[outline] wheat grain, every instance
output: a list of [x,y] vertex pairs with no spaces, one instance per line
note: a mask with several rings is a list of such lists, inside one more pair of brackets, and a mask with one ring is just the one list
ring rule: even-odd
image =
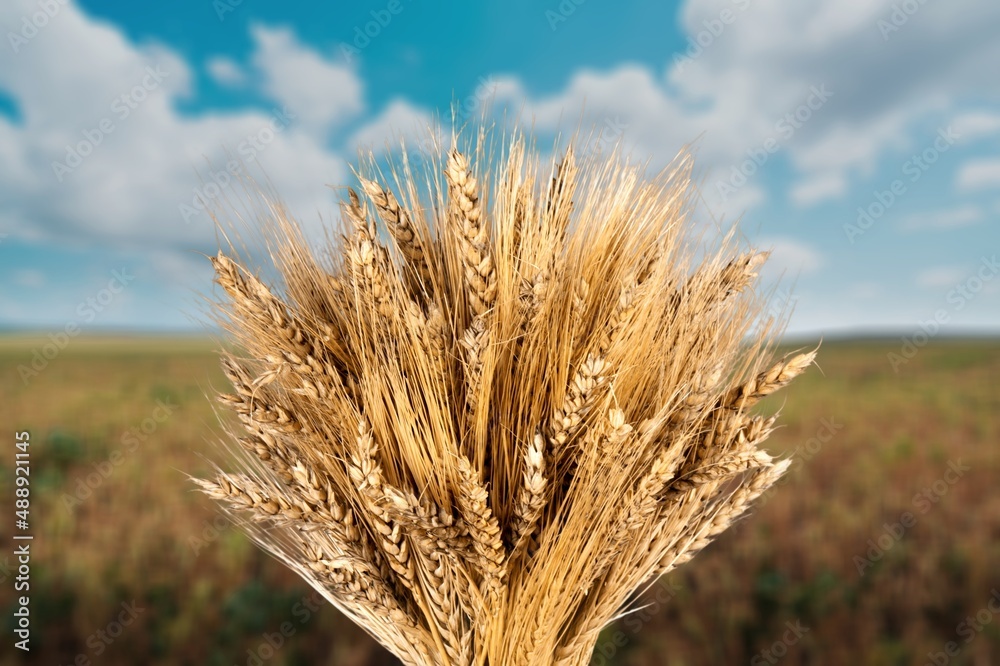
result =
[[368,520],[377,533],[380,547],[387,557],[390,566],[405,586],[412,590],[416,589],[415,576],[409,550],[408,542],[404,539],[399,524],[392,520],[383,504],[384,493],[381,469],[375,459],[377,449],[369,427],[363,419],[358,425],[357,447],[351,458],[349,470],[351,476],[368,512]]
[[[413,495],[391,487],[384,487],[388,513],[407,528],[410,537],[416,545],[417,561],[417,572],[434,623],[450,662],[454,664],[469,664],[471,659],[472,633],[469,627],[469,611],[472,605],[456,581],[456,568],[461,566],[459,554],[464,559],[469,549],[459,547],[460,531],[453,527],[453,518],[444,512],[435,511],[432,504],[423,504]],[[448,524],[441,526],[439,519]]]
[[577,176],[579,172],[573,147],[569,147],[557,166],[555,175],[551,181],[547,197],[545,214],[543,220],[543,225],[549,236],[554,239],[553,249],[556,253],[561,246],[569,223],[573,205],[573,198],[578,182]]
[[364,191],[372,201],[380,217],[386,224],[397,243],[400,250],[407,261],[409,269],[413,271],[416,281],[412,283],[410,293],[415,296],[421,296],[426,289],[431,294],[433,288],[431,274],[420,238],[408,212],[401,207],[394,194],[376,181],[361,178],[361,183]]
[[468,161],[464,155],[454,148],[449,154],[446,172],[452,199],[453,217],[462,246],[465,279],[468,286],[469,305],[475,315],[482,315],[490,308],[496,295],[496,273],[492,256],[488,248],[487,227],[483,222],[477,181],[470,171]]
[[[767,367],[773,328],[753,328],[765,304],[748,295],[768,254],[737,246],[730,235],[709,246],[693,244],[691,162],[686,154],[654,178],[619,155],[583,154],[571,145],[559,161],[545,167],[527,139],[515,131],[494,155],[485,129],[468,155],[454,147],[431,158],[426,173],[414,174],[406,157],[388,188],[374,156],[357,173],[364,200],[350,187],[342,204],[343,232],[322,257],[310,248],[297,224],[278,203],[263,206],[264,239],[282,281],[270,285],[223,251],[210,258],[226,300],[217,317],[242,350],[222,353],[223,370],[233,388],[217,398],[235,416],[233,466],[197,487],[237,516],[248,533],[407,664],[481,666],[586,665],[601,630],[654,578],[689,560],[743,513],[788,467],[761,449],[776,421],[749,409],[812,365],[816,351],[795,354]],[[391,252],[380,243],[376,222],[388,228]]]
[[503,592],[506,575],[505,563],[506,555],[501,538],[501,530],[489,507],[488,493],[473,470],[468,459],[461,457],[458,462],[458,480],[457,505],[468,528],[474,549],[478,556],[478,564],[482,580],[481,591],[489,596],[490,606],[495,609]]
[[562,405],[554,411],[549,421],[549,440],[553,450],[553,459],[557,461],[561,459],[568,441],[575,435],[592,405],[595,394],[606,380],[607,365],[602,357],[589,355],[579,367],[571,380]]
[[356,286],[362,293],[370,295],[378,312],[385,316],[391,316],[394,312],[391,300],[391,287],[388,274],[389,259],[386,250],[379,244],[375,225],[369,218],[356,192],[348,188],[349,200],[344,206],[345,217],[353,224],[355,231],[354,240],[348,245],[346,254],[351,268],[350,272]]
[[600,355],[607,355],[609,349],[620,333],[627,325],[636,305],[636,294],[639,284],[635,276],[630,276],[622,281],[618,298],[606,327],[599,349]]
[[731,390],[723,397],[721,404],[731,409],[741,410],[754,404],[761,399],[783,387],[800,374],[815,360],[816,351],[799,354],[787,357],[770,368]]
[[523,475],[523,483],[516,506],[510,542],[512,545],[511,552],[512,561],[526,545],[533,534],[546,503],[548,483],[545,473],[544,437],[537,431],[524,456],[525,468]]
[[745,511],[749,504],[780,478],[786,471],[790,461],[786,460],[772,465],[757,468],[748,483],[740,486],[726,501],[719,504],[714,511],[707,511],[683,531],[675,546],[666,552],[661,558],[655,575],[660,576],[690,560]]
[[485,320],[481,315],[477,315],[463,335],[461,343],[466,352],[465,366],[465,392],[467,409],[471,419],[477,412],[482,388],[483,366],[483,359],[490,340],[490,334]]

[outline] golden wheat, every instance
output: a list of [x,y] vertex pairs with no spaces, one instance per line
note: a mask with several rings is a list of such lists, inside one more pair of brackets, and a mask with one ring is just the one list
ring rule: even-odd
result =
[[[211,259],[226,298],[215,314],[242,351],[223,353],[222,364],[235,392],[218,397],[245,428],[228,464],[213,480],[197,480],[200,489],[242,518],[248,533],[406,663],[508,666],[587,663],[601,629],[623,612],[652,580],[690,559],[750,506],[788,467],[761,449],[775,419],[748,411],[762,398],[780,389],[813,362],[815,351],[771,361],[776,324],[761,317],[765,305],[752,289],[766,254],[738,247],[729,234],[709,245],[691,226],[691,159],[684,153],[665,171],[651,176],[619,155],[582,155],[573,146],[549,166],[541,165],[527,138],[515,132],[494,143],[486,130],[470,142],[461,137],[414,176],[404,155],[391,189],[371,156],[358,168],[359,191],[349,187],[333,252],[314,252],[287,211],[269,199],[261,207],[260,227],[283,284],[271,286],[237,262],[235,244]],[[378,220],[387,227],[389,247],[379,238]]]

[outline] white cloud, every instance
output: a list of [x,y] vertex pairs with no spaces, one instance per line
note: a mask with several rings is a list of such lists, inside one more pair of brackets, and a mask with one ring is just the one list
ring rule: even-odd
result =
[[789,237],[762,238],[756,245],[762,250],[769,250],[771,254],[765,266],[764,272],[771,277],[781,274],[792,276],[813,273],[820,269],[825,263],[824,259],[820,252],[809,244]]
[[[562,92],[533,100],[519,80],[509,77],[496,77],[496,99],[499,105],[507,104],[508,108],[516,113],[523,108],[523,119],[542,132],[574,127],[581,118],[585,129],[590,124],[603,128],[610,121],[621,126],[626,149],[639,149],[638,155],[655,154],[661,165],[669,162],[683,145],[695,140],[704,128],[699,128],[687,118],[674,100],[664,94],[663,87],[650,70],[638,65],[625,65],[607,72],[600,72],[586,69],[576,71]],[[700,152],[711,149],[716,143],[704,139],[698,146]]]
[[927,211],[914,214],[905,219],[901,224],[901,228],[909,231],[925,229],[949,229],[977,224],[982,221],[984,216],[982,210],[977,206],[969,204],[949,208]]
[[[260,51],[253,59],[265,63],[265,84],[278,100],[303,111],[284,119],[269,111],[245,110],[182,115],[175,106],[188,93],[192,76],[189,66],[173,52],[159,45],[137,47],[112,25],[92,20],[72,3],[16,53],[0,48],[0,86],[17,104],[20,120],[16,124],[0,116],[0,219],[15,237],[47,242],[96,241],[137,248],[211,248],[217,240],[209,214],[200,211],[186,219],[180,207],[193,205],[196,194],[214,179],[233,180],[224,170],[229,158],[243,158],[253,176],[265,177],[293,210],[312,223],[318,210],[327,215],[335,210],[334,196],[323,184],[342,181],[346,174],[345,161],[316,138],[314,131],[345,124],[363,105],[361,81],[350,71],[326,61],[296,41],[290,33],[259,28],[254,32]],[[11,24],[36,7],[28,0],[0,4],[0,24]],[[315,77],[316,95],[307,94],[309,77]],[[227,187],[222,194],[238,198],[239,188]],[[211,207],[222,207],[222,197],[210,201]]]
[[801,171],[806,173],[821,172],[828,178],[839,176],[844,179],[844,174],[854,169],[867,178],[874,173],[879,156],[886,151],[904,149],[909,143],[904,129],[907,124],[907,113],[905,109],[894,108],[885,111],[879,117],[869,119],[864,128],[839,123],[828,128],[806,145],[795,146],[792,156],[792,162]]
[[330,130],[341,126],[364,110],[362,84],[354,70],[345,65],[323,57],[318,53],[302,45],[288,28],[268,28],[257,24],[251,31],[256,48],[252,61],[263,77],[263,90],[277,102],[290,108],[300,119],[301,125],[317,138],[325,138]]
[[845,178],[839,173],[822,174],[794,185],[790,191],[789,196],[793,203],[799,206],[811,206],[824,200],[840,197],[845,193],[847,185]]
[[371,150],[377,153],[383,151],[387,144],[394,149],[399,145],[401,139],[405,140],[407,146],[416,145],[425,140],[432,128],[432,117],[428,111],[420,109],[403,99],[395,99],[389,103],[379,115],[355,131],[347,143],[364,151]]
[[936,288],[941,287],[953,287],[968,276],[968,271],[958,266],[937,266],[923,270],[916,275],[915,281],[919,286]]
[[45,285],[46,281],[44,273],[36,269],[22,269],[15,272],[14,277],[14,283],[22,287],[33,288],[41,287]]
[[964,113],[956,117],[953,123],[954,129],[961,137],[962,142],[993,135],[1000,134],[1000,114],[987,111],[975,111],[977,112]]
[[235,87],[244,85],[247,81],[247,75],[233,59],[222,56],[218,56],[209,59],[206,65],[206,69],[210,75],[216,82],[229,87]]
[[717,188],[710,185],[699,189],[703,200],[710,215],[716,219],[732,221],[742,216],[749,210],[763,204],[767,198],[766,193],[759,187],[747,185],[726,196],[721,195]]
[[[357,146],[380,149],[391,134],[404,136],[410,146],[431,116],[411,100],[397,98],[382,108],[370,109],[359,73],[336,56],[301,43],[290,29],[255,25],[251,31],[251,54],[238,62],[222,56],[204,62],[205,70],[218,84],[254,86],[279,111],[285,106],[293,118],[276,126],[272,108],[181,112],[192,89],[193,68],[173,51],[158,44],[136,44],[112,24],[89,18],[77,4],[69,4],[19,52],[0,48],[0,89],[16,103],[18,121],[0,115],[0,227],[17,241],[101,244],[132,257],[148,257],[142,279],[173,285],[207,283],[207,268],[188,248],[210,251],[218,241],[208,214],[199,212],[187,225],[177,208],[219,177],[228,157],[255,154],[250,170],[283,196],[290,210],[314,229],[318,216],[335,213],[335,195],[322,186],[345,182]],[[1000,43],[995,38],[1000,5],[973,0],[926,4],[898,31],[884,39],[877,22],[891,12],[894,0],[688,0],[681,11],[683,27],[693,38],[728,8],[747,7],[692,60],[664,61],[659,67],[625,64],[602,70],[578,69],[556,90],[534,94],[515,76],[496,77],[496,100],[540,131],[539,145],[548,148],[546,133],[592,124],[622,130],[624,149],[655,168],[669,162],[681,147],[696,140],[698,180],[709,212],[729,220],[774,200],[807,207],[846,194],[857,177],[870,177],[876,168],[892,170],[933,141],[937,128],[953,122],[965,141],[996,135],[1000,118],[986,109],[997,100],[992,63],[1000,61]],[[840,250],[781,235],[754,244],[774,250],[768,270],[803,275],[819,271]],[[993,209],[944,202],[903,222],[907,228],[945,228],[981,222]],[[1000,185],[1000,160],[980,157],[963,164],[954,177],[958,190],[977,190]],[[909,322],[906,305],[891,312],[872,282],[844,290],[868,301],[850,317]],[[51,169],[107,117],[115,127],[60,184]],[[111,103],[132,91],[158,65],[166,74],[125,119],[112,112]],[[19,25],[22,16],[37,11],[37,0],[0,2],[0,25]],[[763,161],[731,192],[719,190],[746,161]],[[809,322],[840,323],[843,313],[820,301]],[[942,266],[921,273],[924,284],[955,277]],[[807,107],[814,89],[825,86],[833,95],[815,108]],[[977,99],[976,111],[963,111],[961,105]]]
[[[732,169],[773,140],[777,147],[766,162],[789,161],[803,179],[797,194],[803,205],[842,191],[837,178],[846,184],[856,172],[869,177],[886,154],[898,154],[901,163],[906,149],[924,146],[928,137],[913,136],[908,129],[927,121],[947,124],[955,100],[989,91],[995,76],[991,63],[1000,59],[1000,45],[991,29],[1000,19],[1000,5],[985,5],[977,0],[958,0],[948,5],[924,5],[897,31],[884,38],[877,21],[890,18],[893,2],[811,0],[795,3],[785,1],[689,0],[681,11],[682,23],[692,41],[694,58],[679,58],[667,64],[663,78],[639,64],[622,66],[606,71],[578,71],[559,92],[530,96],[517,80],[506,79],[498,91],[498,98],[519,109],[542,131],[575,126],[577,110],[585,102],[584,126],[610,116],[623,119],[627,144],[665,164],[679,148],[700,135],[698,158],[724,184]],[[832,93],[821,105],[809,95],[818,88]],[[732,12],[730,24],[713,24],[725,9]],[[747,177],[759,187],[766,185],[761,173]]]
[[[70,4],[20,54],[0,50],[0,84],[15,99],[24,121],[18,126],[0,117],[0,176],[8,192],[0,217],[23,220],[30,209],[33,221],[19,235],[102,235],[135,242],[210,243],[215,237],[205,215],[186,226],[177,206],[193,199],[199,182],[191,172],[216,170],[227,161],[224,148],[237,154],[256,137],[270,138],[257,157],[277,190],[309,215],[332,205],[322,185],[342,178],[345,164],[331,146],[348,156],[358,144],[380,148],[392,131],[413,140],[412,130],[428,123],[429,113],[400,98],[367,119],[362,82],[353,69],[300,43],[289,29],[257,25],[250,30],[255,49],[249,60],[266,94],[295,117],[290,124],[273,133],[271,112],[250,110],[180,115],[174,107],[190,91],[191,69],[175,53],[157,45],[138,47],[111,25],[92,20]],[[625,149],[641,159],[652,154],[654,167],[667,163],[682,146],[695,139],[706,202],[714,214],[735,217],[769,200],[764,172],[776,161],[790,161],[797,173],[789,197],[801,206],[842,194],[851,170],[869,168],[885,151],[903,146],[902,128],[931,107],[918,100],[973,88],[988,74],[986,37],[974,28],[997,11],[962,0],[955,17],[926,6],[887,45],[873,23],[883,10],[860,1],[811,0],[794,6],[772,0],[752,5],[694,60],[665,65],[664,76],[640,65],[624,65],[608,71],[578,70],[560,91],[546,95],[531,95],[516,77],[495,78],[496,100],[518,110],[542,132],[573,127],[582,119],[622,130]],[[909,55],[917,38],[957,39],[934,23],[966,28],[960,48],[892,70],[894,76],[874,76],[881,57]],[[60,185],[52,173],[52,162],[60,160],[107,116],[116,127]],[[125,120],[112,115],[109,104],[143,79],[148,65],[165,71],[163,80]],[[741,5],[731,1],[691,0],[681,16],[692,36],[724,8]],[[810,91],[827,83],[834,96],[796,127],[785,118],[809,100]],[[767,161],[739,187],[723,193],[719,186],[756,153]],[[234,82],[246,72],[227,58],[214,58],[206,65],[216,80]],[[970,164],[959,178],[966,188],[994,181],[981,165]],[[0,16],[9,25],[34,7],[30,0],[4,3]],[[938,74],[960,68],[972,73],[943,80]],[[775,141],[777,153],[763,152],[769,138]],[[934,62],[924,79],[920,62]],[[67,60],[66,48],[82,56]]]
[[1000,159],[992,158],[971,159],[960,167],[955,183],[960,191],[970,191],[991,188],[1000,188]]

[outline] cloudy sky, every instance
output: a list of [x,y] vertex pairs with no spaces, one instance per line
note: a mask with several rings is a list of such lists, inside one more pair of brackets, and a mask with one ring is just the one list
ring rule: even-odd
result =
[[795,303],[789,332],[801,334],[911,332],[937,315],[948,332],[1000,332],[1000,81],[1000,4],[992,0],[706,0],[654,3],[583,1],[440,4],[413,0],[366,0],[335,8],[332,3],[269,3],[258,0],[188,0],[169,3],[43,0],[3,0],[0,11],[0,327],[58,331],[73,322],[83,329],[198,330],[199,294],[208,291],[211,275],[201,252],[211,252],[217,243],[211,219],[196,203],[200,194],[225,196],[229,188],[211,188],[231,158],[264,172],[299,217],[311,224],[337,213],[330,184],[350,182],[349,166],[360,148],[380,148],[393,134],[412,137],[456,103],[473,115],[485,100],[529,118],[543,138],[593,124],[622,139],[633,153],[659,167],[695,140],[704,218],[741,219],[748,240],[773,251],[769,278],[785,275],[777,298]]

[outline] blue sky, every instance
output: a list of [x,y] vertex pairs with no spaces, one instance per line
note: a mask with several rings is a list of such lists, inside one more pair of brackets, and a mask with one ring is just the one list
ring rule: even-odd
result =
[[[334,8],[332,3],[191,0],[166,4],[8,0],[0,8],[0,327],[57,331],[74,322],[82,329],[199,330],[200,295],[210,290],[211,272],[199,252],[211,253],[218,242],[208,214],[188,207],[229,157],[251,158],[308,226],[336,214],[335,195],[324,184],[345,183],[358,148],[380,147],[394,134],[414,140],[433,118],[448,118],[452,102],[478,110],[487,98],[532,120],[544,144],[583,121],[619,134],[633,155],[663,166],[686,144],[697,139],[697,170],[704,199],[699,215],[738,219],[749,242],[774,250],[765,279],[780,283],[777,298],[795,305],[788,331],[796,334],[911,333],[937,315],[945,332],[1000,332],[1000,90],[995,69],[1000,60],[1000,4],[983,0],[699,0],[659,3],[576,1],[441,4],[409,0],[378,0]],[[114,274],[132,276],[120,290]]]

